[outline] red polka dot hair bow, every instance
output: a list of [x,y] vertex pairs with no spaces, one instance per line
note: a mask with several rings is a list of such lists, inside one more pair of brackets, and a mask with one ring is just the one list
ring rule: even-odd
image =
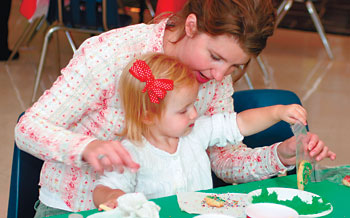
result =
[[129,71],[133,76],[142,82],[146,82],[145,88],[141,91],[144,92],[148,91],[147,92],[151,102],[154,103],[159,103],[159,100],[163,99],[166,95],[167,91],[168,91],[173,89],[173,81],[169,79],[155,79],[151,71],[151,70],[145,61],[140,60],[136,60],[133,64]]

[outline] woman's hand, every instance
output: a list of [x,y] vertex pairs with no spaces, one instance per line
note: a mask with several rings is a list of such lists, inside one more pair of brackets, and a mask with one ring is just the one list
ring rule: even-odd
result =
[[301,105],[297,104],[291,104],[289,105],[279,105],[277,112],[280,119],[292,124],[296,123],[298,121],[305,125],[307,124],[307,113],[305,109]]
[[[333,161],[336,157],[336,154],[333,152],[329,150],[329,149],[324,143],[316,134],[310,133],[308,132],[305,142],[305,147],[304,149],[309,155],[311,157],[317,161],[321,161],[325,158],[329,158]],[[281,162],[286,166],[295,165],[296,163],[296,140],[295,136],[293,136],[280,144],[277,149],[277,153]]]
[[87,145],[83,152],[82,156],[83,160],[89,163],[97,172],[101,173],[105,170],[112,171],[114,166],[122,174],[125,166],[136,172],[140,168],[139,164],[135,163],[128,152],[121,144],[119,141],[110,141],[94,140]]

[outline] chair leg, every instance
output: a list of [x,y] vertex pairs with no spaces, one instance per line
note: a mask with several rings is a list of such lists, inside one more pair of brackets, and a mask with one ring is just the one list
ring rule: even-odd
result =
[[251,81],[249,76],[247,72],[245,74],[244,72],[244,77],[248,85],[249,89],[254,89],[254,88]]
[[329,58],[332,60],[334,57],[327,39],[325,33],[324,29],[322,25],[319,17],[313,3],[309,0],[307,0],[305,3],[309,13],[319,34],[323,44],[325,48]]
[[280,5],[277,10],[277,12],[276,27],[277,27],[286,14],[292,6],[294,1],[295,0],[284,0]]
[[60,47],[59,32],[55,32],[56,44],[56,56],[57,60],[56,64],[57,68],[57,75],[61,74],[60,73],[60,69],[61,67],[60,65],[61,61],[60,54]]
[[145,2],[145,0],[139,0],[140,7],[139,18],[139,23],[143,23],[144,19],[144,15],[145,5],[146,7]]
[[28,36],[33,34],[35,30],[35,29],[40,23],[41,18],[38,18],[33,21],[33,22],[26,26],[25,30],[23,32],[20,37],[16,42],[14,48],[13,47],[12,52],[9,57],[7,61],[8,65],[11,62],[14,56],[17,52],[19,48],[25,40],[26,38],[27,40]]
[[256,57],[257,62],[260,68],[263,73],[264,79],[264,83],[267,84],[268,84],[270,80],[269,75],[269,73],[264,62],[263,61],[261,57],[261,55],[260,55]]
[[34,86],[31,102],[32,103],[34,103],[35,102],[38,89],[42,73],[45,60],[48,46],[49,41],[53,33],[59,30],[64,27],[58,26],[54,26],[50,28],[45,35],[44,41],[41,53],[39,64],[36,72]]
[[46,16],[42,16],[38,22],[38,24],[36,26],[30,33],[25,41],[26,42],[26,46],[29,46],[30,42],[31,42],[35,35],[40,29],[44,24],[46,21]]
[[75,53],[77,49],[73,40],[70,32],[69,31],[65,31],[66,36],[69,43],[73,51],[73,53]]
[[151,15],[153,18],[155,16],[155,12],[151,3],[150,0],[146,0],[145,3],[146,1],[147,8],[148,8]]

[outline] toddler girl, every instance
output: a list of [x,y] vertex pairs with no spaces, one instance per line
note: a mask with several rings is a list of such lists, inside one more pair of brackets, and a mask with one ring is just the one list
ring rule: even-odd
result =
[[238,144],[245,136],[253,134],[266,128],[281,120],[281,119],[294,124],[297,120],[306,124],[306,111],[299,105],[279,105],[245,111],[241,113],[219,113],[212,116],[203,116],[197,119],[197,112],[194,105],[198,98],[199,84],[191,70],[174,58],[161,54],[149,54],[142,56],[138,59],[131,62],[122,73],[119,83],[121,99],[125,115],[125,128],[122,134],[126,139],[121,142],[131,155],[133,160],[141,165],[137,173],[127,168],[122,175],[116,170],[104,173],[98,181],[93,193],[94,202],[96,207],[102,203],[112,208],[116,207],[116,199],[123,194],[133,192],[143,192],[148,199],[172,195],[182,191],[193,191],[212,188],[211,168],[209,159],[206,150],[209,146],[226,146],[227,143]]

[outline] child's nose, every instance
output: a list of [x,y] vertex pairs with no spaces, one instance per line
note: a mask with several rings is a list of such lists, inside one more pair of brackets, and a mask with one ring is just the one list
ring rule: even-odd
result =
[[193,119],[196,119],[198,115],[196,108],[195,109],[194,105],[191,113],[191,117],[189,118]]

